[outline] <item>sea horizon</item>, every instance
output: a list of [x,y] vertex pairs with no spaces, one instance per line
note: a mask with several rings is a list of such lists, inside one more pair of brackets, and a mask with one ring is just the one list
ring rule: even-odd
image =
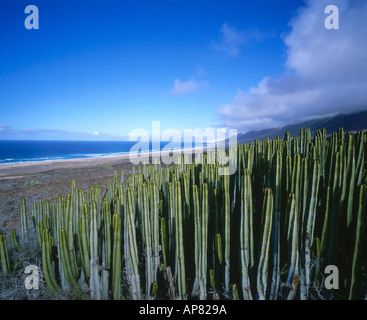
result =
[[[139,149],[139,151],[131,151],[131,148],[137,144],[137,141],[108,141],[86,140],[0,140],[0,166],[7,165],[11,165],[21,163],[79,159],[100,158],[110,156],[126,155],[130,153],[137,153],[141,154],[160,151],[171,141],[160,141],[160,148],[152,148],[152,141],[150,140],[148,149]],[[181,142],[180,147],[171,148],[171,150],[191,149],[195,148],[195,143],[187,143]],[[206,142],[201,142],[199,147],[205,147],[211,144]]]

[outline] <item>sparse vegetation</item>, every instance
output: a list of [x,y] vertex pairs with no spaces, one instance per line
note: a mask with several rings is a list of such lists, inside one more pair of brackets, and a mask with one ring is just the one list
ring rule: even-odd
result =
[[36,179],[26,179],[24,183],[24,187],[29,187],[36,186],[41,184],[41,181]]
[[101,164],[97,166],[100,168],[112,167],[112,164],[111,164],[105,163],[107,164]]

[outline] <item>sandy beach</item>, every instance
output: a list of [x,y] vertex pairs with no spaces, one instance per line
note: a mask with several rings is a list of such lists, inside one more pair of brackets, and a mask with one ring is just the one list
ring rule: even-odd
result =
[[[113,179],[115,169],[120,174],[122,167],[126,178],[130,175],[132,171],[133,161],[139,160],[147,163],[155,156],[159,156],[159,152],[155,152],[136,155],[129,155],[109,156],[83,159],[61,160],[23,163],[0,166],[0,234],[10,234],[10,229],[15,229],[19,233],[20,223],[20,217],[19,208],[20,198],[25,197],[29,223],[31,223],[31,205],[39,199],[48,199],[55,202],[57,196],[61,194],[65,195],[71,192],[71,183],[72,179],[76,180],[77,187],[87,191],[90,185],[100,184],[102,190],[107,188],[107,181]],[[187,149],[170,151],[177,155],[184,152],[188,154],[194,153],[194,149]],[[161,155],[167,155],[168,152],[161,152]]]

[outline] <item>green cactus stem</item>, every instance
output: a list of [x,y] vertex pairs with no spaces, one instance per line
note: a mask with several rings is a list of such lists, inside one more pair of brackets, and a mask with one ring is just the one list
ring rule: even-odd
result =
[[112,222],[113,228],[113,239],[112,262],[112,296],[114,300],[120,300],[121,277],[121,224],[121,220],[118,214],[114,214],[112,219],[113,223]]
[[8,252],[7,248],[6,239],[5,235],[0,235],[0,257],[2,269],[3,274],[5,275],[9,274],[11,270],[8,256]]
[[176,252],[177,270],[177,274],[178,292],[180,299],[184,300],[187,298],[186,283],[185,261],[183,237],[183,224],[182,207],[181,188],[180,181],[176,181],[175,190],[175,201],[176,207],[175,205],[176,217]]
[[363,256],[362,249],[362,242],[366,219],[366,215],[367,189],[366,185],[361,185],[359,194],[358,203],[358,212],[357,217],[356,232],[355,243],[353,257],[350,288],[349,291],[349,300],[360,299],[361,295],[358,288],[358,284],[360,279],[361,264],[362,256]]
[[46,281],[47,284],[52,294],[59,293],[60,289],[57,283],[52,269],[51,260],[51,254],[50,256],[51,249],[49,232],[47,228],[46,227],[43,231],[42,253],[42,261],[43,273],[45,277]]
[[61,260],[63,265],[63,269],[65,273],[66,281],[67,279],[68,283],[72,289],[75,293],[81,295],[82,291],[78,284],[76,279],[75,279],[71,268],[71,264],[68,252],[66,236],[66,232],[64,229],[60,229],[59,234],[60,248]]
[[26,202],[24,198],[22,197],[20,201],[20,205],[21,223],[21,234],[22,240],[27,241],[28,241],[27,221],[26,206]]
[[251,181],[251,177],[248,169],[244,169],[243,172],[241,194],[241,205],[240,228],[240,263],[241,283],[243,298],[246,300],[252,300],[251,288],[250,283],[250,273],[254,263],[253,258],[253,235],[252,231],[253,227],[252,222],[252,207],[253,209],[252,200]]
[[22,251],[22,249],[19,245],[17,241],[16,234],[15,230],[13,228],[11,231],[11,242],[14,249],[18,252]]
[[257,276],[257,286],[258,296],[259,300],[266,300],[266,293],[268,273],[269,260],[270,240],[271,232],[272,228],[273,206],[273,198],[272,191],[269,187],[264,190],[263,212],[262,215],[262,236],[259,256]]

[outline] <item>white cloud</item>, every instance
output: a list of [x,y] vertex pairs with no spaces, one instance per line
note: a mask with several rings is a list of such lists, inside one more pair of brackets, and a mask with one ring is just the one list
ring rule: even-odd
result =
[[221,37],[220,41],[212,43],[212,47],[216,50],[224,53],[230,56],[236,56],[241,50],[241,46],[246,42],[246,38],[244,32],[237,30],[226,23],[222,25],[220,33]]
[[208,86],[207,82],[203,81],[199,81],[195,79],[194,78],[186,81],[182,81],[177,78],[174,81],[174,86],[172,90],[170,91],[172,94],[177,96],[184,95],[195,92],[199,90]]
[[6,124],[1,123],[0,126],[0,133],[4,133],[9,131],[12,130],[12,127],[8,126],[4,125]]
[[323,11],[330,2],[323,0],[309,0],[305,7],[300,8],[297,14],[291,22],[291,33],[284,39],[287,49],[286,72],[278,78],[264,77],[257,86],[246,90],[238,89],[236,96],[229,104],[219,106],[218,111],[221,117],[221,125],[236,127],[243,131],[281,126],[290,123],[300,122],[309,119],[333,114],[367,110],[367,2],[360,0],[335,0],[334,4],[339,7],[340,25],[338,30],[327,30],[323,24],[327,15]]
[[206,76],[206,72],[204,68],[200,66],[197,68],[196,75],[196,76],[200,78],[201,77],[202,77]]

